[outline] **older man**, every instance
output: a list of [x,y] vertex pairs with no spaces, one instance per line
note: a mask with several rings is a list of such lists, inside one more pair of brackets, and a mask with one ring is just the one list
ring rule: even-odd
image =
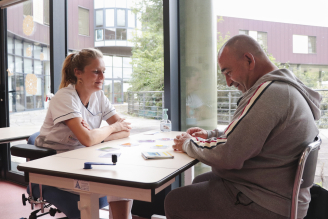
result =
[[[218,62],[222,73],[226,78],[227,85],[237,87],[243,94],[239,101],[233,120],[224,131],[216,130],[208,131],[198,128],[191,128],[185,133],[175,139],[174,149],[182,151],[208,165],[212,167],[212,171],[196,177],[192,185],[176,189],[170,192],[165,201],[165,211],[168,218],[208,219],[212,218],[233,219],[286,219],[290,216],[292,188],[296,170],[296,165],[300,155],[306,145],[314,140],[319,133],[314,121],[320,117],[319,104],[322,96],[302,84],[288,69],[278,69],[268,58],[258,43],[253,39],[245,35],[239,35],[232,38],[223,46],[218,55]],[[298,218],[303,218],[306,214],[310,198],[309,187],[300,191]]]

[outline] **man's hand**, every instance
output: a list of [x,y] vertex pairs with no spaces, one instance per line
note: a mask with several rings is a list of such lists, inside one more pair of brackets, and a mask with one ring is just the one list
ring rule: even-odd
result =
[[183,147],[182,149],[183,144],[187,139],[191,139],[193,137],[187,133],[183,133],[180,135],[176,136],[175,140],[174,138],[174,143],[176,143],[172,146],[174,150],[183,151]]
[[208,137],[208,134],[206,130],[196,127],[191,127],[193,128],[189,128],[186,132],[193,137],[199,137],[205,139],[209,138]]

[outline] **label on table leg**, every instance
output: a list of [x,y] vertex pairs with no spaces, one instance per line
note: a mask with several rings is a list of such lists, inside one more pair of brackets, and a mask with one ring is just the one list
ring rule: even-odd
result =
[[73,180],[74,182],[73,188],[76,190],[90,191],[90,185],[88,181],[77,180]]

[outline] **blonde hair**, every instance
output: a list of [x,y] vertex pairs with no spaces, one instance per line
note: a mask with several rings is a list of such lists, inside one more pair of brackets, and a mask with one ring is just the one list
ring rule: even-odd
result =
[[90,63],[92,59],[100,58],[104,58],[102,52],[96,49],[90,48],[86,48],[88,49],[82,49],[81,51],[73,53],[67,56],[63,64],[62,71],[62,75],[61,82],[59,88],[60,89],[66,87],[70,84],[76,84],[77,82],[77,77],[75,76],[74,69],[78,69],[79,70],[84,71],[85,65],[86,67]]

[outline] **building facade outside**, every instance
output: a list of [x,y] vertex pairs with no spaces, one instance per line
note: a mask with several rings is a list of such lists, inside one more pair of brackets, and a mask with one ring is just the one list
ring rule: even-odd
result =
[[328,61],[326,57],[328,56],[328,27],[323,27],[304,25],[283,23],[248,19],[218,16],[217,31],[218,29],[218,38],[226,36],[232,37],[238,34],[246,34],[257,40],[267,51],[270,54],[280,63],[286,64],[293,73],[297,71],[305,74],[305,73],[309,72],[316,75],[319,83],[325,86],[325,81],[328,81]]
[[[141,23],[137,20],[137,15],[132,12],[133,4],[131,0],[92,0],[88,1],[80,0],[72,0],[67,1],[68,11],[68,53],[81,50],[83,48],[96,48],[100,50],[104,53],[104,60],[106,66],[104,88],[105,95],[109,98],[112,103],[123,103],[126,95],[123,95],[129,87],[129,82],[132,72],[131,58],[132,52],[132,44],[129,40],[137,27],[141,28]],[[8,82],[10,95],[9,112],[16,112],[46,108],[48,104],[46,95],[50,93],[50,54],[49,47],[50,43],[49,12],[49,0],[32,0],[7,8],[8,20]],[[32,73],[37,79],[36,83],[37,89],[37,94],[30,94],[26,91],[27,76]],[[33,26],[29,35],[25,34],[23,29],[24,21],[29,16],[32,18]]]

